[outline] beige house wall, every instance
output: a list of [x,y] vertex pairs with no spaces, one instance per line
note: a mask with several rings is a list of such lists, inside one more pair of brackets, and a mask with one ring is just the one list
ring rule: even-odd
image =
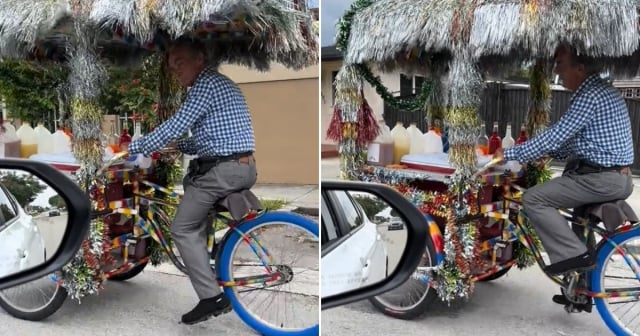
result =
[[[322,97],[321,112],[321,144],[333,144],[334,142],[326,138],[327,130],[333,114],[333,101],[332,72],[339,71],[343,61],[326,61],[321,63],[321,93]],[[384,101],[377,93],[373,87],[366,83],[364,90],[364,95],[376,116],[381,117],[384,111]],[[375,73],[380,77],[382,84],[386,86],[389,91],[393,93],[400,91],[400,74],[397,72],[390,73]]]
[[224,66],[219,70],[238,83],[245,95],[251,110],[256,140],[256,157],[258,169],[258,183],[306,184],[317,185],[319,181],[319,167],[318,108],[319,104],[318,91],[318,65],[297,71],[290,70],[275,64],[270,72],[260,72],[236,66]]

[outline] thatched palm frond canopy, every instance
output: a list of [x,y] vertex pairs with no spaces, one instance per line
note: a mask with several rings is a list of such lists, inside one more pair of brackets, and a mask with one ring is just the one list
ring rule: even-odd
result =
[[125,57],[164,48],[168,41],[184,34],[191,34],[199,37],[206,42],[216,61],[242,64],[265,71],[271,62],[276,62],[295,69],[317,63],[317,40],[311,29],[311,17],[299,0],[196,0],[192,1],[172,0],[3,0],[0,4],[0,57],[26,57],[37,47],[42,52],[60,51],[63,44],[73,40],[72,23],[84,19],[95,31],[98,44],[113,56]]
[[[618,59],[617,65],[628,65],[628,59],[618,62],[625,58],[638,59],[634,54],[640,49],[640,35],[638,23],[638,6],[635,0],[482,0],[461,2],[452,0],[377,0],[353,16],[344,62],[352,64],[374,63],[388,70],[398,67],[403,69],[414,68],[423,60],[435,55],[449,55],[459,47],[468,47],[475,59],[482,63],[526,60],[534,58],[551,58],[558,44],[565,42],[574,45],[581,53],[598,58],[610,64],[614,59]],[[635,63],[634,73],[639,65]]]

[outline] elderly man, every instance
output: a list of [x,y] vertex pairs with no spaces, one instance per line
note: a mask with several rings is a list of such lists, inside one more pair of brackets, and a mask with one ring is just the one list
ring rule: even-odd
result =
[[169,49],[169,66],[183,87],[190,87],[186,100],[176,114],[147,135],[132,142],[127,149],[131,153],[142,153],[148,156],[190,130],[194,136],[177,142],[177,148],[182,152],[199,157],[190,163],[189,170],[183,181],[184,197],[178,209],[170,231],[186,267],[193,287],[200,300],[194,309],[182,316],[182,323],[193,324],[224,313],[231,311],[231,304],[218,286],[215,275],[210,266],[210,257],[207,251],[207,228],[211,224],[208,213],[215,203],[231,193],[243,189],[250,188],[255,184],[257,177],[256,165],[252,155],[255,149],[251,116],[243,94],[235,83],[206,64],[205,48],[199,41],[181,37]]
[[[634,191],[629,168],[635,160],[631,126],[627,108],[624,100],[616,89],[600,78],[598,66],[585,57],[579,56],[574,48],[564,45],[557,49],[555,57],[555,70],[562,80],[565,87],[574,92],[569,108],[557,123],[524,144],[496,152],[494,156],[506,160],[516,160],[522,163],[531,162],[547,154],[556,159],[569,159],[562,176],[533,187],[522,196],[524,209],[550,258],[551,263],[545,270],[550,274],[565,274],[573,270],[587,270],[595,267],[595,257],[574,233],[559,212],[558,208],[577,208],[587,204],[626,199]],[[556,303],[566,303],[559,298],[554,297]]]

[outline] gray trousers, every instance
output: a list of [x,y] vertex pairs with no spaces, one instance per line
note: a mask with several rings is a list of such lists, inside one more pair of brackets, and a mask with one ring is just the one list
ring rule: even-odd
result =
[[526,191],[523,196],[523,206],[526,213],[552,263],[572,258],[587,252],[586,244],[581,241],[568,224],[567,220],[559,213],[558,208],[578,208],[589,203],[602,203],[617,200],[623,200],[629,197],[633,191],[633,183],[631,175],[623,174],[617,171],[612,171],[580,175],[571,168],[569,163],[562,176],[553,179],[543,184],[537,185]]
[[177,210],[175,218],[170,227],[170,232],[186,268],[192,285],[200,300],[216,296],[221,293],[216,277],[210,265],[210,256],[207,251],[207,237],[211,223],[208,213],[215,203],[232,193],[244,189],[250,189],[257,181],[257,172],[255,162],[252,158],[249,163],[234,161],[222,162],[201,176],[190,170],[183,180],[184,192],[184,197]]

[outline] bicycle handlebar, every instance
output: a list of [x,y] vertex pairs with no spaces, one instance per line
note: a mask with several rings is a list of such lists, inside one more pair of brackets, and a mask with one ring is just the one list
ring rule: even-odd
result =
[[[472,179],[476,178],[484,172],[489,169],[493,167],[503,161],[503,159],[498,159],[494,158],[486,164],[477,171],[472,175]],[[552,160],[552,158],[551,157],[547,157],[542,160],[544,164],[545,165],[549,164]]]
[[117,161],[122,159],[129,155],[128,151],[123,151],[121,152],[115,153],[113,157],[106,162],[96,173],[96,176],[100,176],[104,174],[105,171]]
[[[105,173],[106,170],[110,167],[116,162],[122,159],[127,157],[130,153],[127,151],[124,151],[113,154],[115,155],[110,159],[96,172],[96,176],[100,176]],[[170,160],[174,161],[179,158],[183,153],[174,148],[164,148],[158,151],[160,153],[164,156],[170,158]]]
[[472,179],[476,179],[476,178],[487,170],[493,167],[503,161],[502,159],[491,158],[493,159],[489,161],[489,162],[480,168],[471,176]]

